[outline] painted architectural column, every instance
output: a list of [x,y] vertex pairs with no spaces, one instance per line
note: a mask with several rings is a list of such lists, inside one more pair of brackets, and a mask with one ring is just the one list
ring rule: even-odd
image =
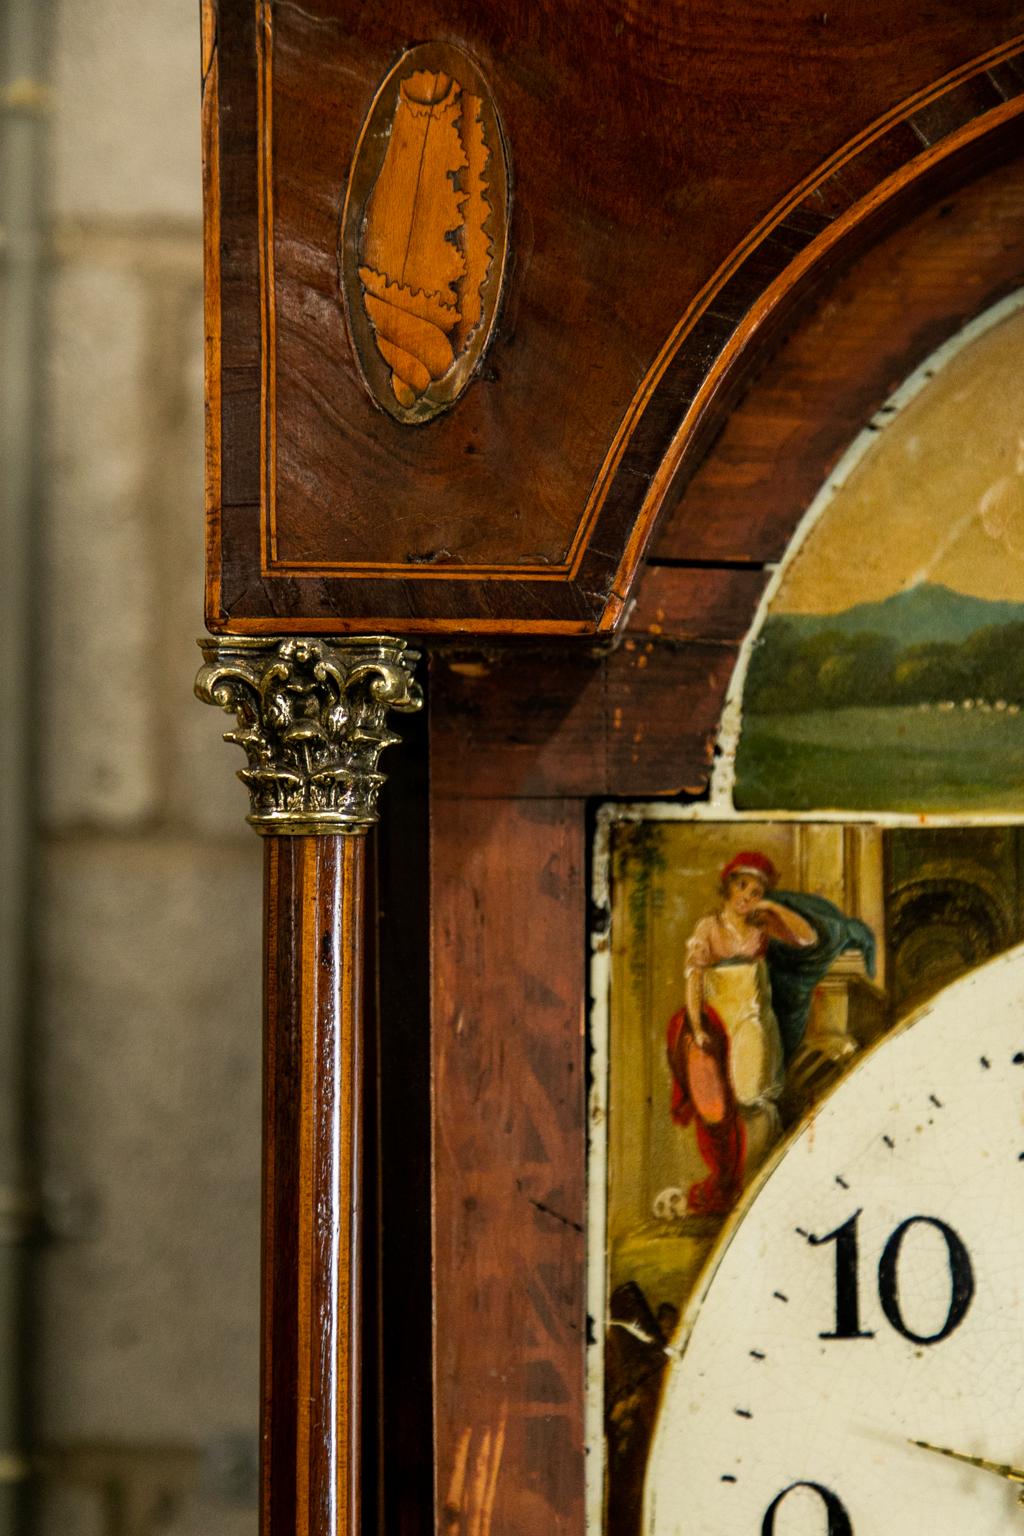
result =
[[230,637],[200,641],[206,661],[196,681],[197,696],[236,715],[237,726],[224,737],[244,748],[248,761],[239,774],[251,794],[250,824],[266,838],[264,918],[264,1083],[261,1387],[261,1536],[356,1536],[360,1528],[361,1263],[365,1239],[362,1214],[364,968],[367,943],[365,904],[365,834],[376,820],[380,753],[399,739],[388,726],[390,711],[415,711],[423,700],[412,675],[418,656],[400,640],[378,636],[331,639]]

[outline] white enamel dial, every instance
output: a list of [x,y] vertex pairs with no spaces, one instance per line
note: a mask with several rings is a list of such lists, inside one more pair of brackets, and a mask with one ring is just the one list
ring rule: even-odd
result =
[[714,1257],[681,1326],[666,1379],[647,1477],[643,1527],[646,1536],[1002,1536],[1024,1531],[1019,1481],[911,1444],[915,1440],[1013,1468],[1024,1468],[1024,948],[1017,948],[948,988],[919,1016],[869,1054],[807,1123],[760,1181]]

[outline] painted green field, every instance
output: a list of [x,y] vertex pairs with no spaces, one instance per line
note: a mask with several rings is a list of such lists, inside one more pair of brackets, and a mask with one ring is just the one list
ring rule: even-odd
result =
[[879,707],[745,717],[737,760],[736,806],[741,809],[829,809],[951,812],[962,809],[997,812],[1024,811],[1024,714],[955,710]]

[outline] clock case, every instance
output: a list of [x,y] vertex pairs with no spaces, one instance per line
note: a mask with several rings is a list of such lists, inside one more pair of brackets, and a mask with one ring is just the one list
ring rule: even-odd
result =
[[[584,1536],[587,1298],[586,1294],[587,958],[589,851],[597,801],[705,795],[724,694],[771,569],[837,457],[893,389],[937,345],[1024,281],[1023,12],[1012,4],[887,9],[861,0],[845,18],[783,5],[769,30],[755,8],[692,7],[687,27],[664,7],[352,6],[210,1],[205,8],[204,112],[208,286],[208,626],[227,634],[357,632],[378,626],[427,639],[429,708],[391,754],[385,816],[373,838],[365,956],[373,974],[363,1069],[367,1124],[362,1480],[366,1528],[463,1536],[512,1536],[532,1527]],[[500,113],[511,165],[510,261],[491,346],[462,399],[433,424],[398,424],[368,396],[344,332],[335,243],[311,252],[291,236],[309,210],[340,220],[346,153],[316,182],[311,147],[351,81],[345,128],[351,146],[379,85],[404,49],[443,34],[476,60]],[[312,461],[330,514],[294,524],[310,558],[305,572],[274,570],[261,545],[266,479],[266,337],[259,276],[271,204],[285,293],[279,313],[301,334],[305,295],[331,322],[308,342],[298,374],[353,430],[323,439]],[[279,29],[274,111],[293,158],[275,160],[261,222],[260,28]],[[439,523],[443,538],[407,550],[395,540],[408,508]],[[579,566],[566,559],[599,479],[602,499]],[[288,409],[275,430],[300,458],[310,440]],[[340,530],[363,564],[346,573],[331,564]],[[503,574],[467,577],[474,540]],[[652,388],[651,368],[676,332],[680,343]],[[626,417],[636,426],[621,457],[613,449]],[[538,550],[552,571],[529,570]]]

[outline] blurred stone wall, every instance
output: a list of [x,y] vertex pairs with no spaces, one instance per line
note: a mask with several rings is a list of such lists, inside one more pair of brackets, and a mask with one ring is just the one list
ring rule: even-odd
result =
[[256,1528],[252,1471],[257,1424],[260,1005],[259,1000],[260,845],[244,823],[245,794],[233,776],[237,749],[219,741],[230,721],[192,699],[202,618],[202,310],[198,5],[195,0],[54,0],[47,342],[41,619],[46,726],[41,792],[38,1013],[39,1141],[53,1233],[38,1257],[37,1424],[59,1474],[46,1496],[43,1530],[64,1536],[102,1536],[113,1529],[115,1496],[96,1491],[107,1475],[122,1482],[132,1536],[250,1536]]

